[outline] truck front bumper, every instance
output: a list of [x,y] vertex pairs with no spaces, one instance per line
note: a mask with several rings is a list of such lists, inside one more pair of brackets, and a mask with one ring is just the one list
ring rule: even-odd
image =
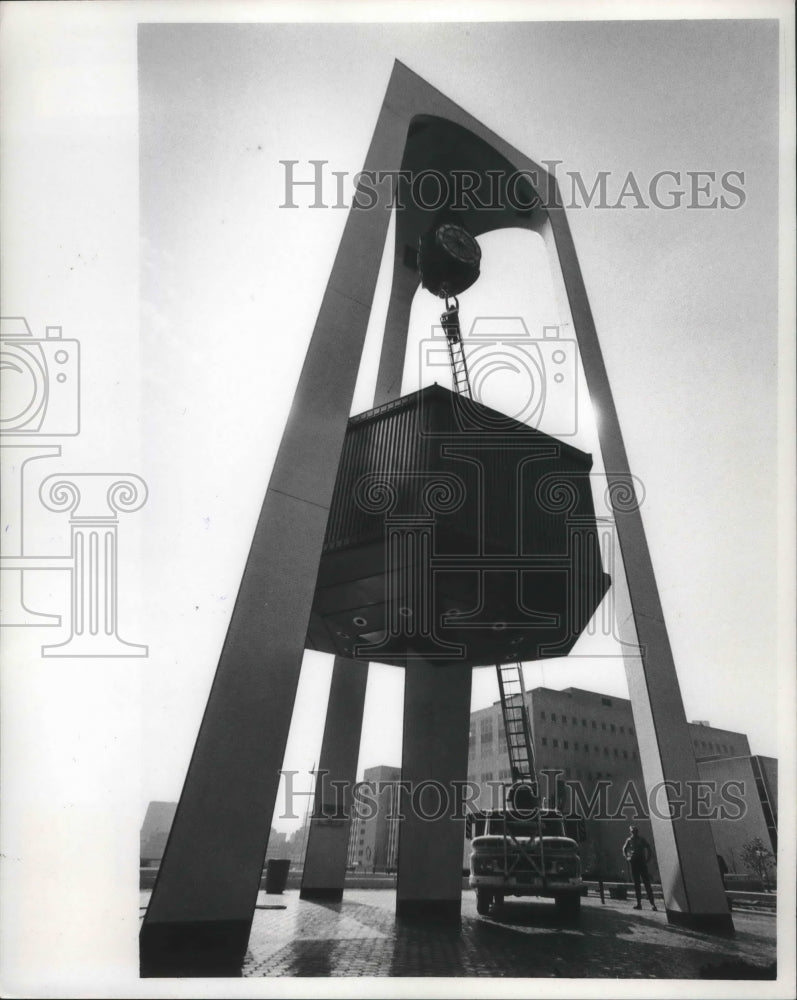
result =
[[473,889],[485,889],[506,895],[524,895],[553,896],[567,892],[580,893],[584,884],[580,877],[564,878],[549,877],[544,880],[532,873],[505,876],[499,873],[494,873],[483,875],[469,875],[469,886]]

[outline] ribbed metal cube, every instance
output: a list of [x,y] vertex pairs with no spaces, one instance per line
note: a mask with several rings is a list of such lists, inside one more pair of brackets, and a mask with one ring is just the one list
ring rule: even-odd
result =
[[308,634],[308,647],[352,658],[399,664],[412,659],[477,667],[516,658],[526,661],[567,654],[583,630],[609,587],[609,578],[603,572],[589,478],[591,456],[483,405],[435,385],[350,419],[329,517]]

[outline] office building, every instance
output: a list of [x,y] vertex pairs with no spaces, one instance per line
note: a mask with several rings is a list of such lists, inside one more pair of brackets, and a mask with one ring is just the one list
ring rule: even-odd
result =
[[[541,777],[541,793],[550,805],[571,806],[584,815],[591,801],[598,804],[601,815],[587,818],[587,836],[582,855],[584,867],[610,877],[626,875],[621,849],[632,821],[652,845],[650,821],[636,818],[638,803],[648,811],[652,805],[643,780],[630,700],[571,687],[560,691],[539,687],[526,692],[537,769]],[[712,726],[703,720],[688,724],[701,780],[724,782],[732,779],[741,782],[741,789],[733,792],[744,801],[745,823],[726,818],[711,822],[715,840],[731,871],[742,871],[739,853],[741,843],[757,835],[772,843],[777,824],[776,762],[769,758],[752,758],[747,737],[742,733]],[[500,701],[471,715],[468,778],[480,786],[476,804],[481,809],[500,805],[500,785],[511,780]],[[663,790],[652,803],[663,811],[667,807]],[[716,794],[710,801],[718,805]],[[655,859],[650,868],[656,873]]]
[[160,865],[177,806],[176,802],[151,801],[148,805],[144,820],[140,832],[140,866],[145,867],[156,867]]
[[397,788],[395,783],[402,777],[400,768],[381,765],[364,770],[363,807],[352,821],[347,864],[350,870],[392,872],[396,870],[398,844],[398,821],[395,807]]

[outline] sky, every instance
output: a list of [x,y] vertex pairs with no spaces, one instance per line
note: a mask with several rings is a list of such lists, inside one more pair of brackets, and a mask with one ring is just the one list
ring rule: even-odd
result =
[[[169,551],[169,578],[161,576],[148,617],[154,636],[150,668],[162,663],[153,692],[141,799],[176,797],[211,679],[279,437],[346,215],[345,209],[312,208],[312,191],[296,187],[288,209],[284,160],[296,160],[295,178],[313,178],[310,160],[327,160],[326,204],[338,200],[331,171],[345,171],[344,203],[349,202],[394,60],[400,60],[536,161],[556,161],[569,217],[634,473],[645,487],[643,515],[688,717],[748,733],[754,752],[777,756],[776,727],[777,383],[777,24],[749,22],[387,25],[151,26],[140,33],[142,297],[141,347],[145,466],[153,495],[144,518],[153,564]],[[523,316],[532,330],[558,321],[544,254],[528,234],[511,231],[483,237],[483,278],[462,299],[463,324],[477,316]],[[400,670],[372,667],[359,767],[400,763]],[[284,767],[307,773],[317,758],[331,666],[327,656],[307,653]],[[575,657],[526,667],[527,684],[627,693],[617,646],[593,656],[582,642]],[[369,408],[390,272],[384,258],[353,413]],[[433,379],[418,369],[416,347],[438,320],[439,302],[421,290],[414,302],[403,392]],[[684,190],[679,208],[657,208],[648,194],[652,177],[672,170],[661,191]],[[570,176],[577,171],[588,189],[606,171],[607,207],[587,206]],[[474,675],[473,708],[498,699],[492,669]],[[578,444],[601,461],[593,425],[584,409]],[[618,200],[630,171],[645,195]],[[697,208],[723,193],[730,208]],[[493,378],[494,401],[505,398],[500,378]],[[686,171],[712,172],[694,182]],[[743,194],[722,190],[722,177]],[[711,189],[694,195],[691,183]]]
[[[51,324],[80,343],[80,435],[56,440],[61,456],[32,463],[23,501],[27,553],[68,554],[69,517],[40,508],[38,484],[54,472],[136,473],[149,487],[145,506],[119,518],[118,634],[148,648],[146,658],[43,658],[42,644],[63,640],[70,627],[2,629],[0,761],[4,986],[17,994],[85,995],[87,982],[102,995],[138,995],[135,913],[139,830],[149,800],[177,800],[210,687],[254,527],[346,215],[342,209],[284,208],[284,160],[321,159],[348,178],[361,168],[395,58],[400,60],[531,159],[553,162],[566,194],[574,171],[589,185],[603,170],[612,204],[630,170],[644,190],[659,171],[714,171],[742,171],[744,204],[728,209],[575,207],[567,212],[634,474],[645,488],[642,514],[688,718],[747,732],[753,752],[793,760],[793,217],[782,221],[785,283],[778,288],[778,191],[790,198],[791,174],[778,175],[778,105],[790,130],[780,141],[793,167],[793,86],[777,84],[779,59],[793,82],[793,13],[787,4],[737,4],[742,15],[781,15],[785,21],[581,21],[580,16],[639,16],[634,5],[557,3],[554,24],[544,3],[517,4],[510,24],[487,22],[505,5],[382,5],[388,18],[416,17],[416,23],[311,23],[375,11],[375,6],[153,3],[6,4],[0,24],[0,129],[2,315],[26,317],[36,338]],[[553,314],[544,253],[522,233],[483,236],[483,278],[460,299],[464,325],[480,316],[522,316],[531,330],[566,321]],[[400,762],[401,670],[371,665],[359,767]],[[610,637],[597,636],[565,660],[526,666],[527,685],[577,686],[623,696],[625,671]],[[330,675],[328,657],[306,654],[285,765],[305,773],[317,760]],[[384,259],[352,412],[369,408],[389,274]],[[29,606],[69,618],[67,573],[26,573]],[[418,348],[438,318],[438,303],[421,293],[414,303],[404,389],[419,383]],[[577,443],[599,461],[594,413],[584,405]],[[490,669],[474,675],[473,708],[498,698]],[[729,11],[711,3],[666,7],[680,17]],[[510,402],[512,387],[498,380],[484,389]],[[309,18],[310,23],[260,24],[269,17]]]

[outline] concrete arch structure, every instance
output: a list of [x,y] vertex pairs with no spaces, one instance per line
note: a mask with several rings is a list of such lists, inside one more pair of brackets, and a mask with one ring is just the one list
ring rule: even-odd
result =
[[[247,945],[300,669],[329,508],[389,221],[388,210],[353,208],[349,212],[268,487],[162,865],[140,934],[141,976],[238,976]],[[520,171],[524,209],[462,212],[461,219],[475,235],[510,224],[538,231],[547,246],[561,316],[572,319],[591,399],[601,412],[600,441],[609,487],[627,491],[631,479],[620,426],[569,227],[553,177],[397,61],[393,70],[363,170],[386,174],[436,163],[439,170]],[[640,511],[633,505],[616,523],[625,571],[616,576],[622,640],[640,652],[626,666],[645,782],[697,780],[698,775]],[[438,667],[430,671],[415,663],[406,671],[403,781],[435,779],[445,784],[466,777],[470,684]],[[654,819],[654,834],[669,920],[732,931],[708,820]],[[459,919],[462,830],[452,821],[423,824],[411,818],[401,823],[397,915]],[[374,404],[390,401],[400,390],[410,307],[419,280],[408,251],[421,227],[427,229],[439,211],[412,207],[398,212],[393,277]],[[319,768],[339,780],[354,781],[367,669],[337,657]],[[348,826],[322,827],[312,825],[302,895],[339,898],[343,886]]]

